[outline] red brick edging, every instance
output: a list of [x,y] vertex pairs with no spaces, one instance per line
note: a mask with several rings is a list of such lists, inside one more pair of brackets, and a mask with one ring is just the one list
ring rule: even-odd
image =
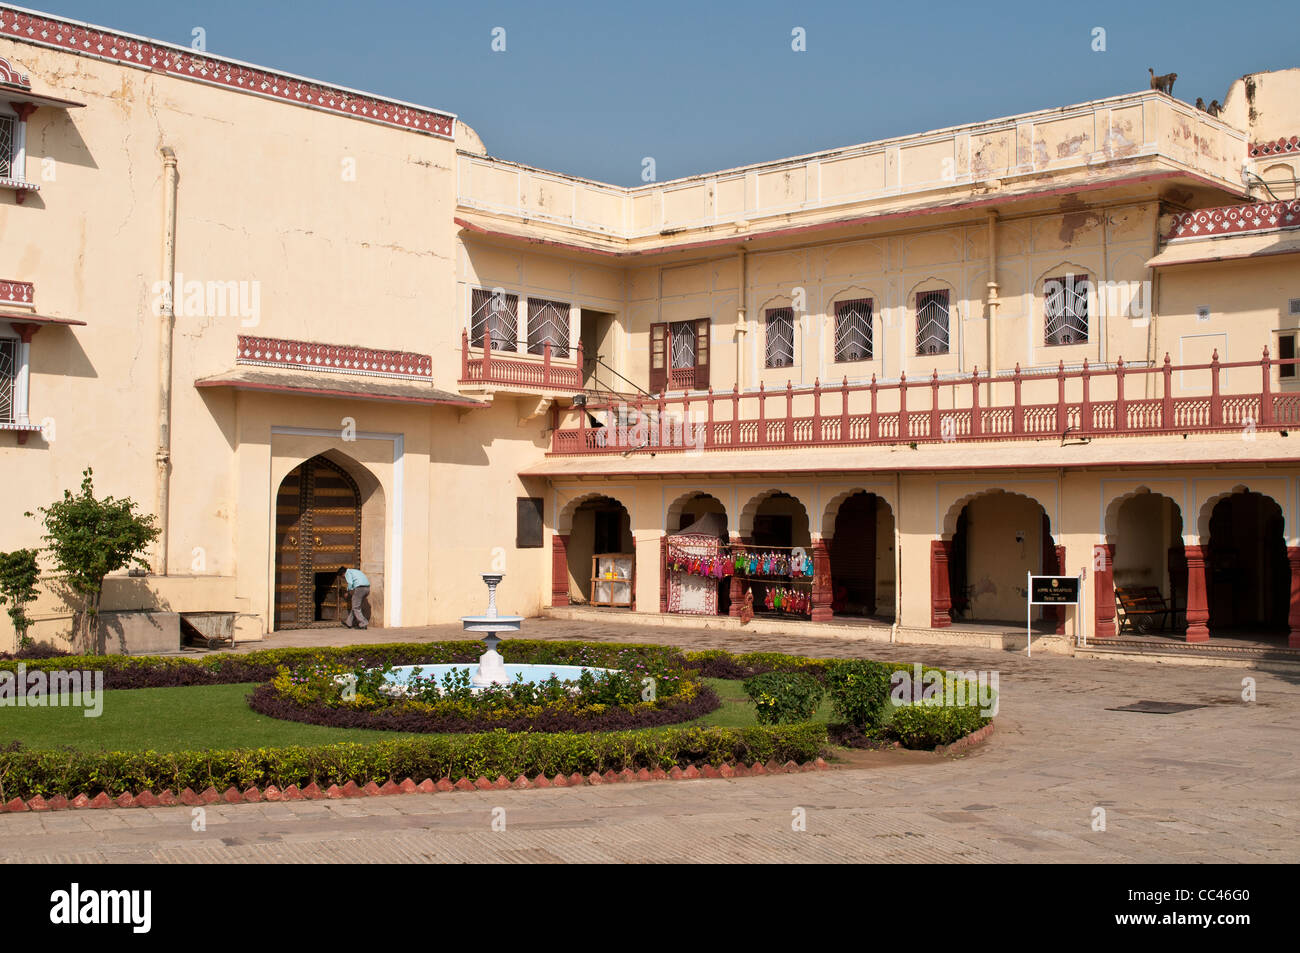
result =
[[983,742],[994,732],[994,722],[990,721],[985,726],[945,746],[939,746],[934,749],[937,754],[944,754],[955,753],[975,746]]
[[136,795],[125,793],[113,799],[103,790],[92,798],[83,793],[71,799],[58,795],[47,800],[38,795],[26,801],[16,797],[0,805],[0,812],[39,812],[68,809],[173,806],[199,806],[216,803],[248,803],[351,798],[371,796],[462,791],[558,788],[637,781],[743,777],[828,770],[829,766],[821,757],[801,765],[789,760],[783,765],[775,763],[733,764],[675,767],[666,772],[658,768],[599,773],[546,776],[541,773],[531,780],[522,774],[512,782],[502,774],[494,782],[482,776],[475,780],[464,777],[454,782],[446,777],[436,782],[428,778],[417,784],[410,777],[397,784],[390,779],[381,786],[372,781],[361,787],[350,780],[341,787],[335,784],[323,790],[313,782],[300,789],[293,784],[283,790],[271,785],[262,791],[253,786],[242,792],[232,786],[222,793],[211,787],[198,794],[188,787],[177,796],[167,789],[156,795],[148,789]]

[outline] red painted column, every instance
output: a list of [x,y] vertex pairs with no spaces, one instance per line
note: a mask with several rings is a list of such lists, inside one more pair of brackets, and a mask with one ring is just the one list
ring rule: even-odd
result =
[[1114,554],[1115,548],[1114,544],[1094,545],[1093,571],[1094,587],[1094,612],[1095,616],[1093,638],[1098,639],[1116,638],[1117,634],[1116,627],[1116,606],[1113,574]]
[[[1185,546],[1185,554],[1188,574],[1186,615],[1187,625],[1185,640],[1189,642],[1205,642],[1209,640],[1208,620],[1206,547],[1197,546]],[[1295,583],[1293,569],[1293,592]]]
[[[731,575],[729,582],[729,604],[728,615],[737,618],[741,617],[744,599],[744,580],[736,575]],[[730,537],[731,545],[739,546],[742,542],[742,538],[736,534]]]
[[660,546],[659,573],[659,613],[668,613],[668,553],[667,534],[661,535]]
[[[1065,547],[1058,545],[1054,547],[1055,563],[1055,575],[1066,575],[1066,562]],[[1067,609],[1065,605],[1055,606],[1056,624],[1055,635],[1065,635]]]
[[1289,631],[1288,646],[1294,648],[1300,648],[1300,547],[1287,547],[1287,554],[1290,571],[1290,595],[1288,619]]
[[951,540],[933,540],[931,546],[931,627],[936,628],[948,627],[952,622],[950,612],[952,605],[949,584],[949,563],[952,545]]
[[812,541],[813,568],[811,621],[829,621],[833,616],[831,605],[833,600],[831,568],[829,554],[824,540],[819,538]]
[[556,607],[568,606],[570,602],[569,595],[569,579],[567,557],[567,543],[569,538],[569,534],[557,534],[553,536],[552,557],[552,597],[551,606]]

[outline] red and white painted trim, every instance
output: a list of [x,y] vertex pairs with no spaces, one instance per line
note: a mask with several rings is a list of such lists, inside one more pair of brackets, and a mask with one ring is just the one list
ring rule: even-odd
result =
[[432,376],[431,356],[408,352],[238,335],[236,364],[312,370],[368,376],[423,380],[430,380]]
[[1247,204],[1196,210],[1176,215],[1165,241],[1175,241],[1247,233],[1256,233],[1288,228],[1300,227],[1300,199],[1273,202]]
[[212,56],[186,48],[20,8],[0,5],[0,36],[163,73],[181,78],[453,140],[455,115],[266,69],[231,59]]
[[29,306],[34,305],[34,283],[5,279],[0,279],[0,304],[11,304]]
[[1294,135],[1289,137],[1283,137],[1270,142],[1254,143],[1250,146],[1249,153],[1252,158],[1261,158],[1287,154],[1300,153],[1300,135]]

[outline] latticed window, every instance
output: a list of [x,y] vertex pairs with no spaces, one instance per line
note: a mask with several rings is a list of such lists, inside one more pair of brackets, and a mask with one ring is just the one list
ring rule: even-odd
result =
[[792,308],[767,309],[765,317],[765,367],[770,368],[779,368],[791,366],[794,362],[794,313]]
[[569,330],[570,308],[569,303],[528,298],[528,354],[543,354],[545,344],[551,343],[553,357],[565,358],[569,356]]
[[12,423],[15,419],[15,397],[18,362],[18,340],[11,338],[0,338],[0,423]]
[[697,337],[696,324],[693,320],[686,322],[675,322],[670,324],[671,343],[670,348],[670,358],[671,368],[675,370],[692,369],[696,366],[696,345]]
[[948,289],[917,293],[916,297],[917,355],[936,355],[950,353],[950,299]]
[[16,125],[13,118],[0,115],[0,178],[16,178],[14,159],[14,150],[16,135]]
[[863,361],[872,359],[872,325],[873,299],[855,299],[837,302],[835,306],[835,362]]
[[472,293],[470,329],[470,344],[482,347],[485,332],[490,335],[491,350],[517,350],[518,330],[518,295],[504,293],[501,289],[474,289]]
[[1086,276],[1067,275],[1048,279],[1044,286],[1045,344],[1050,346],[1087,343],[1089,334],[1088,301],[1088,280]]

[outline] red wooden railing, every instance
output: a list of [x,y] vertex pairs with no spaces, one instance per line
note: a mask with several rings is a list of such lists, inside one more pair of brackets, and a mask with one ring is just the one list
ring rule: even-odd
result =
[[541,356],[512,353],[491,349],[489,332],[485,330],[481,349],[470,350],[468,331],[462,330],[462,366],[460,383],[491,383],[509,385],[520,385],[542,389],[581,391],[583,383],[583,344],[579,341],[576,350],[576,362],[562,361],[558,363],[553,361],[551,343],[546,343]]
[[[618,452],[641,448],[714,450],[1025,439],[1275,429],[1300,426],[1300,392],[1276,394],[1272,382],[1273,368],[1300,364],[1300,359],[1272,360],[1266,347],[1260,361],[1221,363],[1216,350],[1210,363],[1173,366],[1167,353],[1161,366],[1130,368],[1120,359],[1114,368],[1098,372],[1085,361],[1080,369],[1066,370],[1062,363],[1054,373],[1024,374],[1017,364],[1014,373],[992,376],[978,372],[956,379],[909,382],[903,374],[898,382],[849,385],[846,378],[837,386],[796,389],[788,382],[784,391],[729,392],[679,396],[588,402],[587,413],[608,420],[605,427],[590,427],[587,414],[579,414],[577,427],[554,430],[551,453],[565,455]],[[1260,374],[1258,391],[1223,394],[1221,388],[1223,371],[1252,368]],[[1207,373],[1199,393],[1175,397],[1173,374]],[[1156,374],[1161,381],[1159,397],[1129,398],[1132,379]],[[1055,402],[1023,403],[1022,388],[1027,384],[1043,389],[1056,381]],[[993,387],[1014,392],[1011,404],[985,406],[980,393]],[[812,405],[812,414],[794,414],[795,401]],[[772,416],[770,404],[784,397],[783,413]],[[850,404],[868,400],[870,409],[855,413]],[[1096,391],[1114,394],[1110,397],[1093,398]],[[1193,389],[1183,377],[1180,389]],[[825,400],[833,405],[829,413],[822,407]]]

